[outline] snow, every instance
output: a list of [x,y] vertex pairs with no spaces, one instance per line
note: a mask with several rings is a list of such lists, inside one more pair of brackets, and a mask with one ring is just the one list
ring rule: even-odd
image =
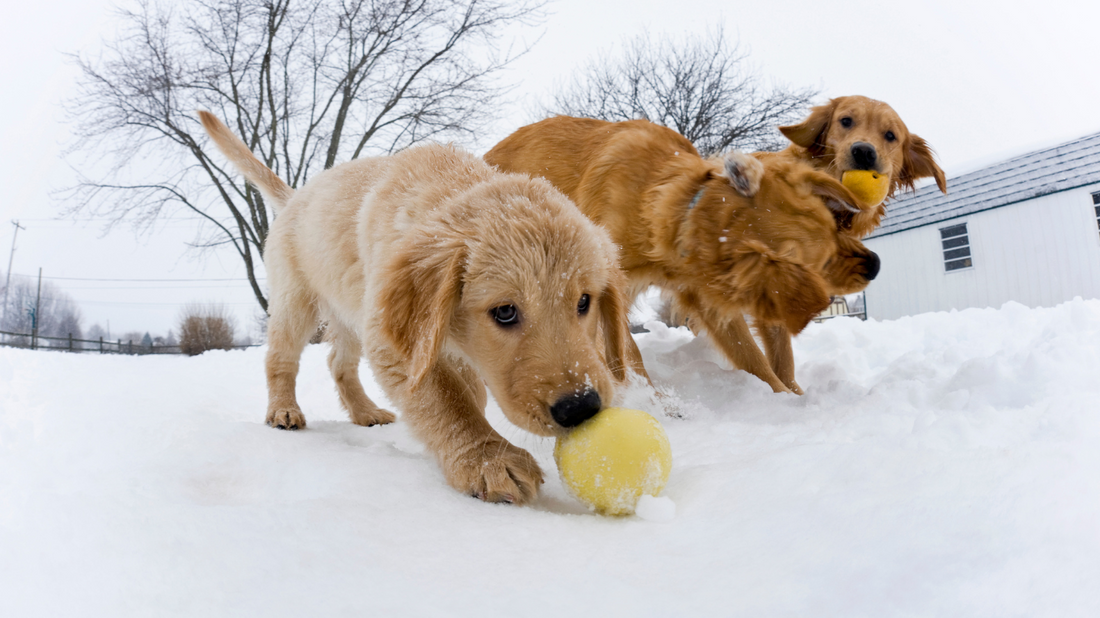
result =
[[[702,338],[653,322],[637,340],[656,383],[670,392],[662,402],[643,386],[630,387],[619,403],[659,413],[673,446],[674,468],[663,496],[645,501],[634,518],[596,516],[568,497],[553,471],[552,442],[517,430],[491,404],[490,419],[507,438],[532,452],[549,473],[542,495],[532,508],[481,503],[448,488],[435,464],[402,423],[365,429],[348,423],[325,367],[326,346],[309,346],[303,358],[298,395],[311,425],[303,432],[266,428],[263,350],[212,352],[194,358],[81,355],[0,348],[0,604],[3,616],[486,616],[510,614],[528,616],[1098,616],[1100,604],[1100,301],[1079,299],[1054,308],[1032,309],[1013,303],[994,309],[928,314],[884,322],[839,318],[812,325],[795,341],[799,380],[807,395],[778,395],[744,372],[732,372]],[[388,404],[363,368],[368,394]]]

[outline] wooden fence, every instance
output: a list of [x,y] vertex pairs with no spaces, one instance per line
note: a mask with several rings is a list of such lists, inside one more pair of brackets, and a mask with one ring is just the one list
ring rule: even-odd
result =
[[[179,345],[147,345],[131,340],[124,342],[120,339],[113,341],[106,341],[101,337],[97,340],[75,339],[71,334],[66,337],[49,337],[27,333],[16,333],[0,331],[0,346],[74,352],[89,352],[107,354],[145,355],[150,354],[183,354]],[[229,349],[240,349],[255,347],[261,344],[251,344],[247,345],[234,345]]]

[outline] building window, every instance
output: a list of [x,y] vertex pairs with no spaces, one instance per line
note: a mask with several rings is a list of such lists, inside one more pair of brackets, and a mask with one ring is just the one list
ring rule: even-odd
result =
[[1095,212],[1097,219],[1098,227],[1100,227],[1100,192],[1095,192],[1097,193],[1092,193],[1092,199],[1094,206]]
[[946,272],[973,267],[966,222],[949,227],[940,229],[941,238]]

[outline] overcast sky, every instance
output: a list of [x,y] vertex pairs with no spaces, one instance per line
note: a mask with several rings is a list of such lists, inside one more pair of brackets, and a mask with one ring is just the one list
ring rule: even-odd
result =
[[[730,39],[738,39],[761,75],[786,85],[817,87],[826,98],[858,93],[886,101],[897,110],[910,129],[933,145],[949,177],[1032,149],[1100,131],[1100,46],[1095,29],[1100,22],[1100,2],[1053,0],[1037,3],[941,1],[917,3],[845,2],[649,1],[557,0],[543,28],[523,35],[529,40],[541,39],[506,77],[517,85],[514,104],[503,108],[497,126],[474,145],[480,153],[531,118],[530,110],[588,59],[647,29],[653,34],[701,34],[720,23]],[[132,330],[164,333],[174,326],[182,303],[219,300],[233,310],[244,328],[258,309],[245,284],[211,279],[243,279],[243,268],[231,253],[198,258],[183,244],[195,234],[191,224],[172,220],[139,239],[125,226],[103,236],[102,222],[54,221],[64,206],[55,193],[74,179],[61,152],[70,141],[59,103],[71,95],[76,72],[63,54],[78,51],[94,53],[102,39],[111,37],[116,23],[111,3],[98,0],[56,0],[46,3],[10,3],[0,24],[0,111],[0,181],[5,189],[0,204],[0,271],[6,270],[13,230],[10,220],[19,219],[28,229],[20,231],[12,271],[19,274],[43,273],[80,303],[86,326],[109,323],[113,335]],[[201,281],[140,281],[136,279],[193,279]]]

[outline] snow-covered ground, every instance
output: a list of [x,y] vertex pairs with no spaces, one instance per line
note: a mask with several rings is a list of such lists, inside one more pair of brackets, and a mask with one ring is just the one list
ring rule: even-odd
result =
[[[350,424],[339,407],[325,364],[326,346],[310,346],[303,360],[298,394],[311,426],[293,434],[264,426],[263,350],[211,353],[194,358],[79,355],[0,348],[0,615],[7,616],[964,616],[1100,616],[1100,301],[1074,301],[1052,309],[1004,308],[924,315],[882,323],[843,318],[812,325],[795,341],[803,396],[777,395],[752,376],[728,370],[704,340],[656,324],[638,340],[651,373],[680,417],[660,416],[673,445],[674,468],[664,495],[676,506],[671,520],[593,516],[567,496],[553,472],[533,507],[485,504],[455,492],[402,423],[368,429]],[[552,442],[512,428],[491,405],[493,424],[552,471]],[[645,387],[626,391],[623,404],[659,411]],[[369,395],[386,401],[364,367]]]

